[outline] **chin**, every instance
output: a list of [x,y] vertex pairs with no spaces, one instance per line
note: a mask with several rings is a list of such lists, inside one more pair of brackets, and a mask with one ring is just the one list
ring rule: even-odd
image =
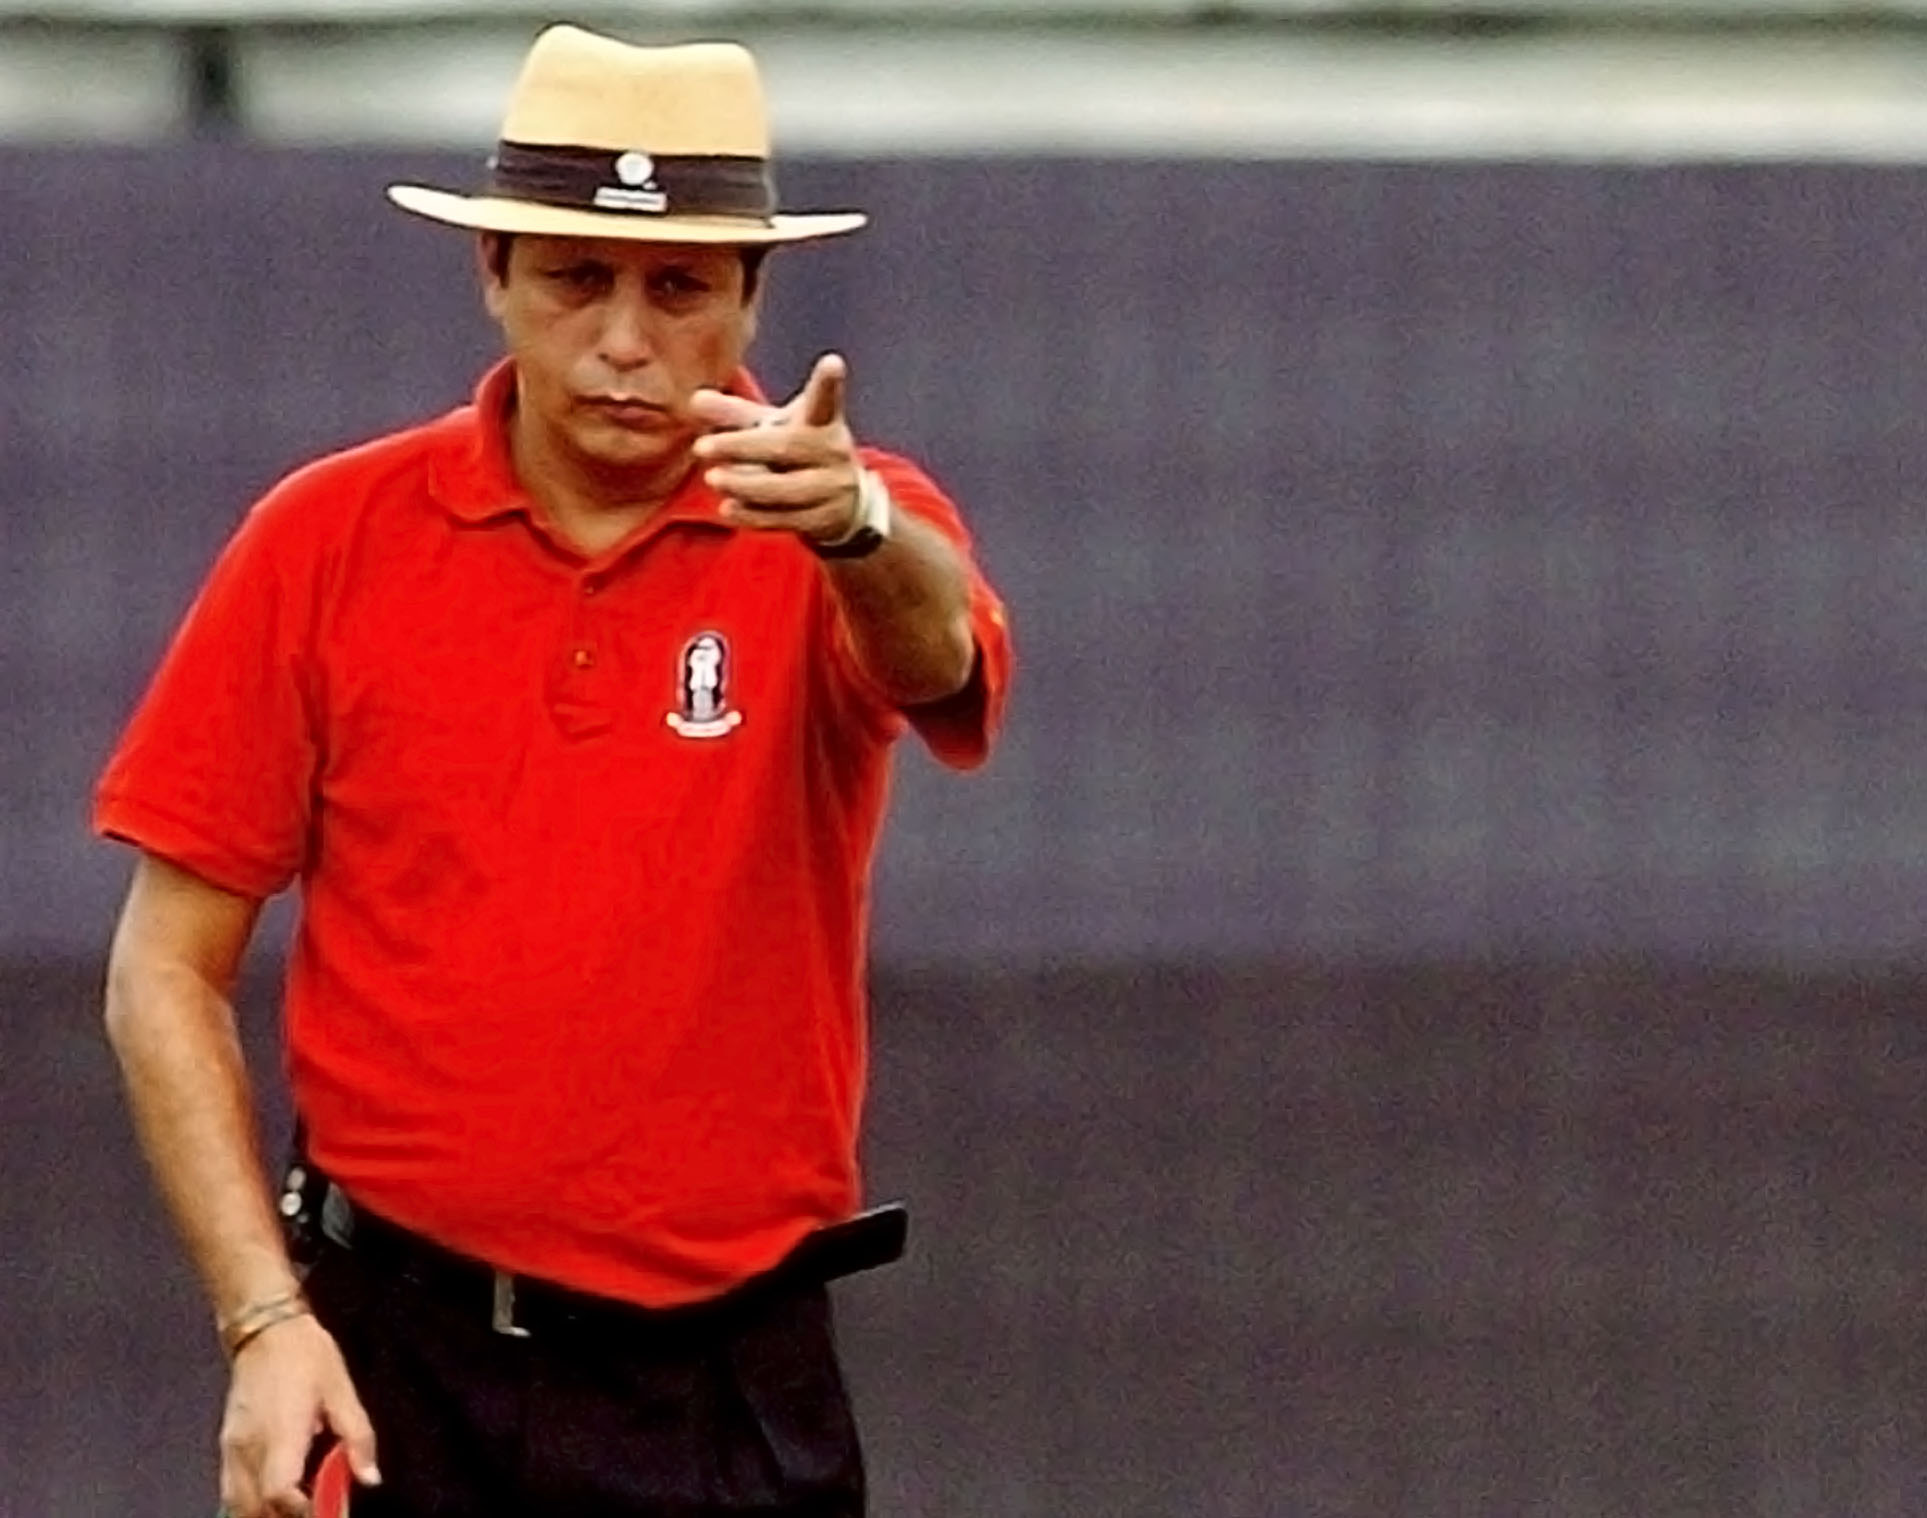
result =
[[679,435],[645,435],[618,429],[598,428],[586,434],[578,434],[575,439],[577,451],[586,460],[602,468],[618,470],[650,469],[659,467],[687,449],[689,440]]

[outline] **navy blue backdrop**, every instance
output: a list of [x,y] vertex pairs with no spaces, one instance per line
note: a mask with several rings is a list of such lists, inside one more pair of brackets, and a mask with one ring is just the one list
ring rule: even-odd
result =
[[[1919,903],[1927,886],[1927,515],[1927,176],[1904,170],[1015,162],[802,162],[784,180],[792,204],[870,208],[872,233],[777,260],[761,372],[787,389],[826,346],[851,355],[859,429],[922,457],[964,502],[1014,613],[1023,665],[1007,746],[990,772],[959,782],[907,757],[881,883],[874,1178],[921,1209],[914,1260],[845,1292],[845,1323],[886,1515],[1914,1513],[1927,1398],[1914,1292],[1923,1265]],[[301,459],[458,401],[491,352],[461,235],[408,221],[379,199],[388,177],[465,182],[461,160],[207,146],[151,151],[0,151],[0,1111],[0,1516],[199,1510],[218,1374],[197,1306],[137,1170],[95,1024],[97,962],[126,862],[84,837],[91,777],[214,549],[255,494]],[[251,1035],[271,1070],[272,944],[248,995]]]

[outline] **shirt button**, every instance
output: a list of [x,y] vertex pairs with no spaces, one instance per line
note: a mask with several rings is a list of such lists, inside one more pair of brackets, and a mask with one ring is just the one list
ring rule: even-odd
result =
[[582,581],[582,593],[586,596],[594,596],[601,590],[601,582],[594,578],[587,578]]
[[578,647],[573,651],[572,660],[575,667],[579,669],[588,669],[594,665],[595,660],[594,651],[586,647]]

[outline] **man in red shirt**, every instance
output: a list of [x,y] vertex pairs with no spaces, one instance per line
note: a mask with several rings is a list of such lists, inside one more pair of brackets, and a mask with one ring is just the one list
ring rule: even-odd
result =
[[[912,726],[946,763],[980,763],[998,725],[1010,655],[1003,616],[951,504],[914,464],[853,442],[841,358],[823,357],[793,399],[771,406],[743,370],[769,246],[854,230],[863,217],[776,214],[755,65],[733,45],[640,49],[560,26],[531,49],[481,195],[394,187],[405,209],[479,231],[482,289],[508,353],[461,410],[298,470],[251,511],[211,573],[99,785],[97,828],[141,850],[111,953],[106,1016],[145,1151],[211,1297],[232,1374],[221,1438],[221,1497],[234,1518],[307,1511],[299,1486],[319,1433],[346,1442],[368,1515],[860,1514],[861,1464],[832,1344],[824,1280],[895,1253],[901,1219],[857,1213],[867,896],[893,738]],[[266,1180],[228,997],[262,900],[298,882],[302,909],[286,987],[286,1049],[304,1147],[278,1201]]]

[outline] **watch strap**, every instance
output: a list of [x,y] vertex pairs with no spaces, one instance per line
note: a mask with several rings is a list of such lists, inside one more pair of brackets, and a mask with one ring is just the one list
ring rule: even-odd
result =
[[889,540],[893,504],[887,488],[876,474],[867,468],[859,468],[857,507],[849,530],[842,537],[827,543],[809,539],[810,549],[820,558],[833,560],[861,558],[873,553]]

